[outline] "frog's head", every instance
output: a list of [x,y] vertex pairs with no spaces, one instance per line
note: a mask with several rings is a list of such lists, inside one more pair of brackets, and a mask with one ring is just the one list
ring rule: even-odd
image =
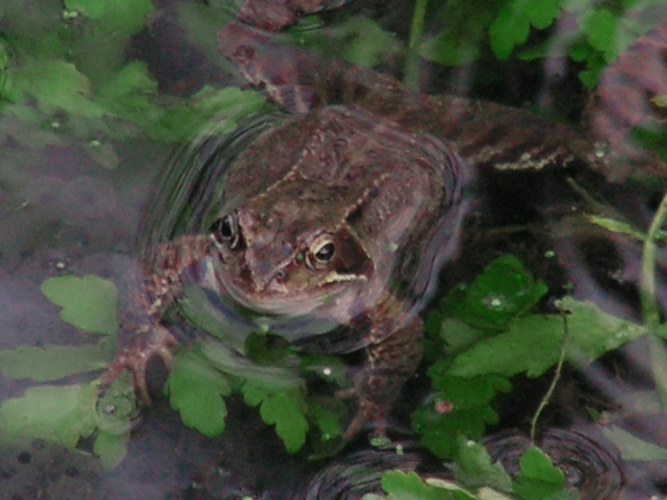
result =
[[277,193],[273,196],[259,197],[249,206],[240,207],[222,215],[212,224],[211,233],[220,257],[217,274],[224,289],[237,301],[247,307],[269,313],[296,315],[307,314],[324,305],[349,309],[352,301],[370,280],[374,267],[371,259],[351,228],[336,215],[336,196],[333,191],[328,197],[316,191],[325,187],[300,185],[298,193]]

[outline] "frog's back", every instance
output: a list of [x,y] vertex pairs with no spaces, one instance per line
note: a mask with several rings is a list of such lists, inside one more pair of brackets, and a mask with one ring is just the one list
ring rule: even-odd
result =
[[458,231],[465,209],[461,193],[471,176],[471,171],[447,143],[429,134],[413,132],[386,118],[381,119],[366,110],[349,106],[325,106],[305,115],[297,115],[264,132],[227,170],[222,199],[226,199],[222,212],[228,213],[239,206],[259,203],[268,210],[287,199],[298,202],[297,210],[304,221],[318,216],[322,225],[333,230],[344,227],[360,245],[369,261],[374,264],[372,288],[392,287],[416,305],[430,288],[441,263],[454,253]]

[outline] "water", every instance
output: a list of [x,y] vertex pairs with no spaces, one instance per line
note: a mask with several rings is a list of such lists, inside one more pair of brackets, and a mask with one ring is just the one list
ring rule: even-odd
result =
[[[45,299],[39,288],[49,276],[94,274],[114,281],[122,292],[135,268],[137,255],[151,250],[157,242],[202,226],[202,213],[210,209],[203,184],[195,185],[197,162],[172,180],[164,171],[174,163],[174,151],[187,151],[193,133],[205,130],[212,117],[229,132],[250,113],[264,118],[268,113],[257,94],[236,92],[219,95],[201,86],[239,85],[242,81],[216,50],[215,31],[234,14],[195,2],[151,6],[138,2],[137,22],[108,11],[97,24],[39,1],[26,8],[20,1],[1,6],[0,41],[9,60],[0,125],[4,139],[0,156],[1,292],[2,296],[0,348],[97,343],[99,336],[82,332],[59,318],[59,309]],[[207,438],[184,425],[162,397],[136,421],[127,457],[113,471],[103,471],[95,460],[39,441],[3,450],[0,480],[3,498],[33,498],[44,490],[52,498],[70,498],[75,492],[85,498],[284,498],[315,476],[310,492],[328,484],[319,498],[326,498],[340,483],[326,479],[366,463],[370,479],[382,468],[418,469],[428,476],[451,477],[429,453],[415,443],[409,428],[410,414],[430,395],[423,372],[401,399],[390,431],[408,440],[406,459],[387,451],[372,452],[362,437],[331,460],[308,462],[308,452],[288,456],[280,439],[238,393],[227,398],[227,428],[221,437]],[[601,207],[585,203],[563,188],[567,175],[553,174],[553,190],[542,175],[519,172],[502,177],[483,173],[456,266],[447,269],[442,288],[470,281],[495,257],[507,251],[519,255],[528,269],[558,293],[570,281],[578,298],[594,301],[612,316],[639,322],[641,310],[636,284],[641,273],[641,246],[634,239],[583,227],[581,213],[592,211],[613,219],[619,211],[645,232],[662,194],[660,184],[608,184],[597,174],[574,179]],[[660,378],[662,343],[636,337],[631,328],[591,326],[591,338],[611,332],[601,345],[610,351],[592,364],[583,356],[567,365],[539,425],[544,449],[575,441],[576,456],[611,457],[605,499],[624,482],[619,498],[660,498],[666,495],[665,416],[654,378]],[[560,49],[577,30],[572,14],[559,17],[546,64],[512,60],[502,63],[493,58],[476,23],[461,24],[462,49],[421,48],[430,58],[472,60],[452,69],[422,62],[420,86],[434,93],[447,89],[515,106],[539,107],[554,118],[580,124],[584,97],[576,72],[594,67],[570,62]],[[401,3],[375,8],[370,4],[353,5],[348,12],[325,14],[302,44],[314,47],[325,45],[318,36],[333,35],[348,57],[392,71],[405,67],[399,40],[407,38],[410,10]],[[484,432],[491,444],[499,432],[518,427],[525,437],[540,398],[548,391],[552,370],[542,377],[511,376],[513,391],[495,395],[493,406],[499,417]],[[483,294],[481,302],[502,313],[521,306],[529,288],[524,277],[511,301],[502,293]],[[0,397],[19,397],[33,383],[1,377]],[[475,334],[464,328],[445,347],[452,358],[464,350]],[[639,24],[666,17],[657,7],[647,6],[627,14]],[[432,3],[431,19],[457,19],[448,8]],[[311,377],[310,389],[330,396],[333,384]],[[368,35],[356,45],[345,42],[357,22]],[[569,465],[569,482],[580,487],[579,466]],[[86,382],[98,374],[68,376],[66,383]],[[626,433],[654,446],[629,447]],[[453,410],[447,398],[434,407],[445,416]],[[219,361],[223,357],[218,344],[204,351]],[[427,26],[427,33],[436,33],[451,20]],[[565,214],[573,215],[545,231],[546,225]],[[90,452],[93,437],[81,440],[79,447]],[[397,40],[384,36],[378,27],[399,33]],[[658,95],[664,92],[650,77],[649,88]],[[664,295],[660,271],[657,283],[660,304]],[[636,172],[625,163],[616,176]],[[320,369],[327,375],[341,367],[328,365]],[[245,365],[231,363],[225,369],[242,371]],[[280,380],[295,375],[289,355],[289,370]],[[543,336],[534,340],[536,348],[550,340]],[[567,451],[554,460],[568,465]],[[69,467],[56,468],[49,459],[57,459]],[[535,45],[547,37],[533,32]],[[609,146],[601,143],[599,151],[609,154]],[[550,301],[539,306],[551,311]]]

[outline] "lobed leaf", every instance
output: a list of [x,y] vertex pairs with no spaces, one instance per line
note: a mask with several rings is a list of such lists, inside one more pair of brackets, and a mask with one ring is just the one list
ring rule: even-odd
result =
[[[453,361],[449,371],[452,376],[469,377],[487,374],[498,374],[510,377],[524,371],[529,377],[538,377],[557,363],[564,332],[563,319],[557,315],[533,315],[522,318],[517,318],[512,324],[509,331],[481,341],[472,348],[456,357]],[[648,332],[643,326],[632,323],[603,312],[594,303],[577,301],[571,298],[565,298],[562,306],[569,311],[567,318],[569,334],[566,355],[566,359],[573,362],[594,360],[603,354],[616,348]]]
[[288,453],[295,453],[303,446],[309,426],[305,414],[306,407],[305,400],[305,388],[300,387],[290,390],[276,390],[257,380],[249,380],[243,385],[242,390],[246,403],[251,406],[259,406],[261,419],[268,425],[275,425],[276,432],[283,442]]
[[15,379],[30,379],[37,382],[45,382],[58,380],[68,376],[103,369],[107,367],[110,355],[109,350],[98,344],[75,346],[65,346],[49,344],[40,347],[22,346],[12,350],[6,350],[0,351],[0,371],[6,378]]
[[93,275],[88,275],[81,277],[68,275],[50,278],[43,282],[41,288],[42,293],[52,302],[62,308],[60,315],[63,320],[85,331],[109,335],[116,335],[118,328],[116,311],[117,307],[117,290],[113,283]]
[[188,426],[196,429],[203,434],[210,437],[221,434],[225,428],[225,418],[228,412],[223,398],[231,393],[231,388],[225,375],[214,369],[200,353],[194,350],[179,353],[175,359],[165,386],[165,391],[169,396],[171,406],[179,412],[184,423]]
[[60,386],[40,386],[27,389],[22,397],[6,399],[0,406],[0,440],[11,440],[23,437],[44,439],[71,448],[75,446],[80,438],[89,436],[96,426],[97,383]]

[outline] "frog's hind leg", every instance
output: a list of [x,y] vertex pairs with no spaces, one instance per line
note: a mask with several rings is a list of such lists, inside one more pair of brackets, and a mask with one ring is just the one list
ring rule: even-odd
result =
[[134,378],[134,386],[142,403],[146,406],[151,405],[151,398],[146,376],[149,361],[158,355],[168,370],[172,363],[174,355],[173,350],[180,342],[164,325],[157,325],[146,325],[138,330],[133,337],[132,343],[122,348],[118,353],[100,382],[100,394],[104,394],[111,385],[124,370],[129,370]]
[[367,346],[367,360],[363,368],[355,377],[353,387],[339,391],[336,395],[340,398],[357,397],[358,405],[355,415],[343,435],[344,440],[351,440],[369,423],[374,424],[374,433],[380,437],[386,436],[387,416],[398,396],[403,385],[415,372],[421,361],[423,349],[423,322],[418,316],[406,326],[379,341]]

